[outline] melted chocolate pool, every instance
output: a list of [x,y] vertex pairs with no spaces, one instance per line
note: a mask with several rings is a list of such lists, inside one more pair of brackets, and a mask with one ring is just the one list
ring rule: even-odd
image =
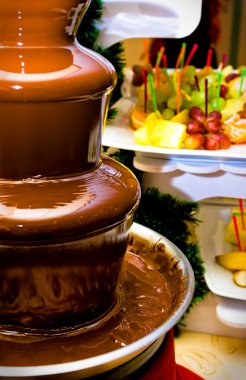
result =
[[[92,328],[88,331],[74,331],[66,336],[59,336],[51,338],[17,336],[0,334],[0,365],[7,366],[32,366],[57,364],[89,358],[121,348],[147,335],[166,321],[182,301],[182,296],[184,289],[184,282],[182,272],[174,261],[165,252],[165,246],[162,244],[151,258],[144,251],[141,255],[137,253],[127,252],[124,262],[119,288],[119,301],[118,305],[111,314],[111,318],[99,327]],[[133,251],[133,246],[127,247]]]

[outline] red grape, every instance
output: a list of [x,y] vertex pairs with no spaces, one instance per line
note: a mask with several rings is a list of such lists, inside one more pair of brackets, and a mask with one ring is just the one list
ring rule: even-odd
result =
[[224,100],[226,96],[228,91],[228,87],[226,85],[222,84],[221,83],[220,92],[220,97],[224,98]]
[[207,119],[204,125],[205,125],[206,130],[209,132],[219,132],[219,130],[220,130],[222,126],[222,122],[220,120],[212,118],[207,118]]
[[204,147],[207,150],[218,150],[219,148],[219,140],[216,138],[214,138],[214,134],[209,136],[208,136],[205,142]]
[[222,115],[220,111],[213,110],[215,111],[210,112],[208,116],[210,118],[217,119],[215,120],[220,120],[222,119]]
[[225,82],[227,82],[227,83],[234,79],[241,76],[240,75],[239,73],[230,73],[232,74],[228,74],[225,78]]
[[205,121],[206,117],[204,113],[199,107],[193,106],[192,106],[189,111],[189,115],[193,120],[197,120],[201,122],[202,124]]
[[193,120],[189,122],[188,121],[186,129],[187,133],[191,134],[198,133],[205,133],[205,128],[203,124],[197,120]]

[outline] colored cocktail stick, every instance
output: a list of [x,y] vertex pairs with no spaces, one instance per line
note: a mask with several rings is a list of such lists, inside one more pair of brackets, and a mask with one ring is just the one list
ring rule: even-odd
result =
[[235,231],[237,242],[238,247],[238,251],[242,251],[242,249],[240,239],[238,227],[237,222],[237,217],[236,215],[232,215],[232,218]]
[[163,53],[164,55],[165,47],[161,47],[157,55],[156,64],[155,62],[155,67],[159,67],[162,59]]
[[153,76],[150,72],[150,74],[148,74],[148,79],[150,86],[151,95],[153,107],[154,112],[156,117],[157,117],[157,105],[155,92],[154,85]]
[[198,91],[200,91],[200,89],[198,77],[196,74],[194,77],[196,86]]
[[245,67],[243,67],[241,73],[240,85],[239,90],[238,96],[240,97],[242,95],[243,87],[245,76],[245,69],[246,71]]
[[213,50],[210,48],[209,48],[207,53],[206,64],[206,72],[207,76],[209,74],[209,70],[211,65]]
[[181,74],[180,72],[176,72],[176,93],[177,109],[177,113],[181,112],[180,111],[181,92]]
[[167,63],[167,55],[165,54],[164,53],[162,57],[164,68],[168,69],[166,68],[168,68]]
[[144,56],[147,67],[150,63],[149,50],[149,42],[147,38],[145,38],[143,39],[144,51]]
[[186,43],[185,45],[183,44],[182,44],[179,55],[178,56],[175,67],[176,70],[179,67],[184,56],[185,55]]
[[207,118],[208,112],[208,80],[206,77],[204,81],[205,81],[205,115]]
[[193,57],[195,53],[198,48],[198,44],[194,44],[185,62],[184,67],[185,68],[188,64],[189,66],[189,64]]
[[171,90],[171,91],[175,92],[174,86],[170,77],[168,73],[166,68],[164,67],[162,70],[166,77],[170,88]]

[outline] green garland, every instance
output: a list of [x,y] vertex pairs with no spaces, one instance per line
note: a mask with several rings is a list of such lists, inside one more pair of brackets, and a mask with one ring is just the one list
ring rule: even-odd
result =
[[[135,221],[149,227],[163,235],[177,245],[186,256],[191,263],[195,276],[195,291],[192,303],[189,309],[195,304],[203,299],[208,292],[208,289],[204,279],[204,269],[202,260],[200,256],[198,243],[190,242],[191,235],[187,223],[196,224],[199,222],[194,218],[198,208],[198,204],[194,202],[181,201],[167,193],[161,194],[158,189],[152,188],[148,188],[142,195],[140,205],[135,216]],[[123,81],[123,69],[125,65],[125,60],[123,56],[124,51],[122,45],[118,43],[108,48],[105,48],[96,42],[99,32],[96,25],[101,20],[103,13],[103,9],[102,0],[92,0],[90,6],[83,19],[77,34],[78,41],[84,46],[89,48],[101,54],[113,64],[116,70],[118,77],[118,82],[116,87],[112,94],[109,113],[109,118],[114,118],[116,111],[112,106],[121,96],[120,88]],[[124,164],[134,172],[141,184],[143,173],[137,170],[133,167],[133,161],[134,153],[129,151],[120,150],[113,154],[113,157]]]

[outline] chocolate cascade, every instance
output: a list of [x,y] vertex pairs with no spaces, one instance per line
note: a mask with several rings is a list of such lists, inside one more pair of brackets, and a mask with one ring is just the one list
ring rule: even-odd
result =
[[100,155],[102,129],[106,119],[110,94],[116,82],[115,70],[110,63],[97,54],[80,46],[73,35],[90,1],[60,0],[15,0],[10,2],[1,2],[0,13],[0,110],[1,114],[0,135],[0,295],[0,333],[48,334],[76,327],[99,323],[117,304],[117,284],[128,241],[128,235],[140,195],[139,185],[135,177],[126,167],[111,159]]

